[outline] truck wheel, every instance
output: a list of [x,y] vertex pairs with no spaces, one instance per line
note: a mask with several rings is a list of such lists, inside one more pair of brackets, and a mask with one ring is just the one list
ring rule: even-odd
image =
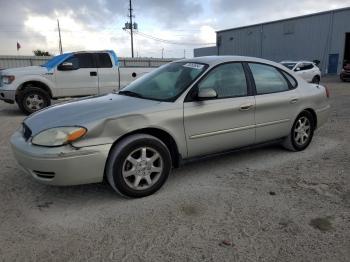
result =
[[171,157],[167,146],[160,140],[155,137],[145,134],[136,134],[125,138],[118,143],[111,151],[106,165],[106,175],[109,183],[115,191],[123,196],[138,198],[150,195],[160,189],[167,179],[171,169]]
[[22,112],[28,115],[44,108],[51,105],[51,100],[49,95],[45,90],[35,87],[28,87],[19,93],[17,101],[19,107]]

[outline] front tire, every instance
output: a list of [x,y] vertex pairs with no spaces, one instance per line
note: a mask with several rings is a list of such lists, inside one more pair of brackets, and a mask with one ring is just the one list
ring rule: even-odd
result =
[[307,148],[311,142],[313,137],[315,126],[315,121],[312,114],[308,111],[304,111],[300,114],[299,114],[294,123],[290,132],[289,136],[285,138],[282,145],[287,149],[293,151],[301,151]]
[[152,194],[160,189],[167,179],[171,169],[171,156],[167,147],[162,141],[152,136],[144,134],[136,134],[125,138],[114,147],[110,153],[106,166],[106,175],[109,183],[115,191],[123,196],[138,198],[147,196]]
[[50,96],[46,91],[36,87],[28,87],[19,93],[17,100],[18,105],[21,111],[27,115],[29,115],[33,113],[46,107],[50,106],[51,102]]

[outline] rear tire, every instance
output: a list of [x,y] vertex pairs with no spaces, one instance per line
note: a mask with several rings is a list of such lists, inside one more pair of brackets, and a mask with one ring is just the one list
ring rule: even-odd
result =
[[320,76],[317,75],[313,77],[312,82],[312,83],[319,84],[320,82]]
[[303,111],[303,112],[299,114],[294,123],[291,130],[289,135],[285,139],[282,144],[286,149],[293,151],[301,151],[307,148],[311,142],[312,140],[315,127],[315,121],[312,114],[311,113],[307,111]]
[[155,137],[145,134],[136,134],[125,138],[118,143],[111,151],[106,166],[106,176],[109,183],[115,191],[123,196],[138,198],[147,196],[152,194],[160,189],[167,179],[171,169],[171,156],[167,147],[163,142]]
[[51,101],[50,96],[46,91],[40,88],[36,87],[27,87],[22,91],[20,91],[20,92],[17,99],[18,106],[21,111],[27,115],[29,115],[35,112],[51,105]]

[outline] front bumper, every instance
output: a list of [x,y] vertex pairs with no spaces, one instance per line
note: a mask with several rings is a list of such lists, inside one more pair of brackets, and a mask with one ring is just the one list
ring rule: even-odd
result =
[[16,131],[11,138],[11,145],[15,157],[20,166],[36,180],[45,184],[64,186],[103,182],[104,170],[111,144],[87,147],[76,149],[69,145],[51,148],[32,145],[32,143],[25,141],[21,131]]
[[2,100],[9,103],[13,103],[15,102],[15,98],[16,92],[15,90],[8,90],[0,89],[0,100]]

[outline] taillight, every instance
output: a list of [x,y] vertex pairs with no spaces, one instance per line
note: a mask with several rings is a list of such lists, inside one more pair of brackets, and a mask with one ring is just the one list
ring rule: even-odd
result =
[[327,98],[331,97],[330,96],[330,92],[327,86],[324,86]]

